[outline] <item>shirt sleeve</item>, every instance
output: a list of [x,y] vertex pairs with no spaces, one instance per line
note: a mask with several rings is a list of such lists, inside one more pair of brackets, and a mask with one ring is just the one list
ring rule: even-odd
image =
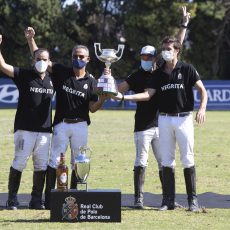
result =
[[28,74],[28,71],[24,69],[16,67],[14,67],[14,78],[11,79],[15,82],[15,83],[18,87],[19,86],[24,82],[25,78]]
[[202,79],[200,77],[200,76],[196,69],[195,69],[193,65],[190,64],[189,67],[190,65],[190,72],[189,77],[190,75],[190,81],[193,86],[194,86],[197,81]]
[[69,72],[68,68],[61,64],[54,63],[56,64],[53,64],[52,68],[52,72],[51,76],[52,80],[53,83],[55,88],[59,87],[61,83],[61,81],[59,80],[66,78],[64,77],[68,75],[68,70]]
[[90,91],[91,89],[90,96],[90,101],[94,101],[94,102],[98,101],[98,96],[94,91],[95,87],[96,89],[97,84],[97,80],[92,76],[91,75],[92,80],[91,85],[91,87]]

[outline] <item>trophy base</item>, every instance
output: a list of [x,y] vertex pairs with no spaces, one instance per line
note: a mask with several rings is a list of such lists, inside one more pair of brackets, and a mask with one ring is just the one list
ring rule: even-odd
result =
[[118,92],[105,91],[103,90],[104,91],[96,89],[94,92],[95,92],[95,95],[96,93],[99,97],[101,95],[106,95],[104,94],[109,95],[117,96]]
[[86,182],[77,182],[76,189],[78,191],[88,191],[88,187]]
[[97,95],[101,95],[105,94],[112,95],[116,96],[118,92],[117,87],[117,85],[115,79],[110,75],[105,75],[103,74],[98,80],[97,86],[95,87],[94,91]]

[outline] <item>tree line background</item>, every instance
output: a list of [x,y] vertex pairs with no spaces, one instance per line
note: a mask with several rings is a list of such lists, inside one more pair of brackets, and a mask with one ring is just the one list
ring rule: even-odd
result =
[[160,54],[160,42],[165,35],[175,35],[178,31],[182,14],[179,7],[185,4],[192,15],[184,45],[181,59],[194,65],[202,77],[202,79],[230,79],[230,0],[225,0],[201,1],[197,0],[191,1],[145,0],[80,0],[70,5],[65,5],[65,0],[0,0],[0,32],[3,36],[3,42],[1,48],[3,54],[6,62],[15,66],[26,67],[31,66],[31,59],[28,46],[24,34],[24,29],[28,26],[32,26],[36,32],[35,38],[38,46],[46,48],[50,51],[52,61],[62,63],[67,65],[71,65],[71,51],[74,45],[79,44],[87,45],[90,51],[91,61],[87,68],[97,79],[100,76],[105,64],[96,59],[94,48],[94,42],[100,42],[103,48],[110,48],[117,49],[117,45],[121,43],[125,44],[125,49],[121,60],[116,63],[112,64],[112,73],[115,78],[125,78],[140,66],[139,55],[141,47],[148,44],[156,47]]

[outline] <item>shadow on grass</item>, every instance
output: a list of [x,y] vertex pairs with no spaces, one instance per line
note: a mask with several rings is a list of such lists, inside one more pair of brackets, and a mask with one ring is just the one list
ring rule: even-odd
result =
[[143,209],[138,209],[133,206],[122,206],[121,209],[121,211],[142,211],[140,212],[145,211],[158,211],[158,208],[145,206],[144,207]]
[[[200,207],[211,208],[229,209],[230,207],[230,195],[226,195],[209,192],[207,192],[202,194],[198,194],[199,205]],[[144,205],[148,208],[146,209],[151,208],[155,210],[161,206],[162,196],[161,194],[144,193]],[[133,208],[134,199],[132,194],[122,194],[122,207]],[[185,209],[188,205],[187,200],[187,195],[185,194],[176,194],[176,202],[183,206]]]
[[[29,209],[29,206],[27,205],[19,204],[21,205],[17,208],[20,210],[24,210]],[[0,211],[4,210],[8,210],[6,206],[6,204],[3,204],[2,206],[2,201],[1,199]]]
[[[209,208],[211,208],[230,209],[230,195],[219,194],[210,192],[205,192],[207,193],[198,194],[199,205],[202,207]],[[144,192],[144,204],[146,208],[146,209],[143,210],[155,210],[160,207],[162,199],[162,195],[160,194],[154,194],[146,192],[145,194]],[[133,194],[122,194],[121,203],[122,210],[138,210],[133,208],[134,199]],[[19,209],[28,209],[28,205],[31,197],[30,194],[18,194],[18,199],[20,203]],[[176,194],[176,201],[185,208],[188,204],[187,203],[187,195],[185,194]],[[5,205],[7,200],[7,193],[0,193],[0,210],[2,210],[6,209]]]
[[26,219],[18,219],[16,220],[6,220],[0,221],[0,223],[41,223],[50,222],[50,220],[48,219],[28,219],[30,220]]

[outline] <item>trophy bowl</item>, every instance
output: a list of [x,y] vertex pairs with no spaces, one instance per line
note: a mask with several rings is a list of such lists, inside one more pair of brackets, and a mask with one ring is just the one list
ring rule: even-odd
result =
[[78,161],[78,158],[75,162],[75,170],[76,176],[78,181],[82,183],[82,182],[86,182],[87,179],[89,175],[90,167],[90,161],[87,159],[81,160],[80,158]]
[[[107,69],[110,69],[111,63],[117,62],[122,56],[124,48],[124,45],[120,44],[118,46],[118,50],[110,49],[101,49],[101,44],[99,43],[94,43],[95,51],[96,56],[100,61],[105,62],[105,65]],[[95,93],[99,95],[106,93],[106,94],[110,94],[117,95],[118,91],[116,82],[112,75],[103,74],[102,75],[98,80],[96,88],[94,90]],[[98,49],[101,53],[99,56],[98,53]],[[120,56],[115,55],[118,53],[119,53],[120,51]]]

